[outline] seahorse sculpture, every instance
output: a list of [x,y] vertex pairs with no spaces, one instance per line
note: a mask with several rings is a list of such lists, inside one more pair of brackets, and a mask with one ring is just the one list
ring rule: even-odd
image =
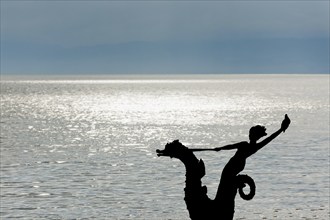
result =
[[[255,185],[253,179],[247,175],[237,175],[235,181],[229,184],[225,184],[219,187],[217,194],[214,200],[211,200],[207,195],[207,187],[202,185],[201,179],[205,174],[205,167],[202,159],[198,160],[191,150],[180,143],[178,139],[174,141],[166,144],[165,149],[156,151],[158,156],[167,156],[178,159],[185,165],[186,171],[186,185],[184,189],[185,193],[184,199],[189,213],[190,218],[194,220],[199,219],[211,219],[232,220],[234,215],[235,202],[234,201],[238,190],[241,197],[246,200],[252,199],[255,193]],[[249,194],[246,194],[242,191],[246,183],[250,188]]]

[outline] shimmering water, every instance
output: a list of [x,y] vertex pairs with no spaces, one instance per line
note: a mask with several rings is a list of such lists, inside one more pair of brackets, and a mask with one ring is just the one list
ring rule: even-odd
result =
[[[264,124],[270,133],[278,129],[285,113],[290,116],[292,123],[288,130],[263,149],[249,159],[244,172],[254,178],[257,186],[256,197],[250,202],[237,197],[235,219],[329,219],[329,75],[223,75],[219,76],[170,76],[123,78],[117,77],[92,79],[2,80],[1,85],[1,219],[189,219],[183,198],[185,171],[183,165],[175,159],[157,157],[154,150],[177,138],[189,147],[216,147],[248,139],[248,129],[255,124]],[[222,169],[234,152],[223,151],[219,152],[201,152],[196,155],[204,159],[207,173],[202,182],[207,185],[210,197],[214,198]]]

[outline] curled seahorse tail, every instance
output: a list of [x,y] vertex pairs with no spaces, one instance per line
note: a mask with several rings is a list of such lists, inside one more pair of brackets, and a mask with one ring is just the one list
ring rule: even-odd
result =
[[[238,190],[240,195],[242,199],[246,200],[250,200],[254,197],[256,190],[256,186],[254,180],[249,176],[245,174],[239,174],[241,175],[237,175]],[[251,191],[247,194],[244,193],[243,189],[246,185],[247,184],[249,186],[250,190]]]

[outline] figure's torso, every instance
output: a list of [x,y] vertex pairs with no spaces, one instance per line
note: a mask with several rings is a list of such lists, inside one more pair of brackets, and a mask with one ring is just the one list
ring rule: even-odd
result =
[[253,150],[248,142],[241,142],[239,147],[235,154],[229,161],[226,165],[224,169],[224,172],[228,175],[235,176],[241,172],[244,168],[246,163],[246,159],[254,153]]

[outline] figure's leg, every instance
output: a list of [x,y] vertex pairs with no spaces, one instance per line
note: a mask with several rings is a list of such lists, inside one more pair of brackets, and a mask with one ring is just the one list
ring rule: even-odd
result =
[[214,202],[217,207],[222,210],[221,214],[222,218],[220,219],[228,220],[232,220],[234,215],[235,205],[235,198],[237,193],[236,178],[236,166],[233,160],[230,160],[226,165],[223,170],[221,176],[220,182],[218,188],[218,189]]

